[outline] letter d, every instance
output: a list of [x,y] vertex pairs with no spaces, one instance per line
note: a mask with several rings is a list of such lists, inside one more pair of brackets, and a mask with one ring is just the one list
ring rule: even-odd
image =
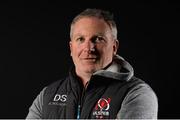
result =
[[60,100],[61,96],[58,94],[56,94],[53,101],[57,101]]

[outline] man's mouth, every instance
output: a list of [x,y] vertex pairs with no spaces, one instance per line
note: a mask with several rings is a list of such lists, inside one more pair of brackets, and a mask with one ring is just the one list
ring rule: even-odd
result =
[[97,59],[97,57],[89,57],[91,58],[87,57],[89,58],[82,58],[82,60],[91,61],[96,61]]
[[82,58],[85,59],[96,59],[96,57],[92,57],[94,58]]

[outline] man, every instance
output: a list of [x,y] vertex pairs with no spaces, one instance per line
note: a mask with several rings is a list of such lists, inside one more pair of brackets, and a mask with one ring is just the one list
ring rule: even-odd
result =
[[73,19],[71,26],[70,37],[71,39],[69,43],[70,47],[71,55],[74,63],[74,67],[70,71],[68,76],[44,88],[37,97],[30,108],[26,119],[39,119],[43,118],[50,119],[59,119],[57,118],[63,119],[67,118],[72,119],[130,119],[156,119],[158,106],[157,98],[155,94],[148,84],[137,78],[133,74],[133,69],[131,65],[121,57],[117,53],[118,45],[119,43],[117,39],[117,28],[112,16],[109,12],[97,9],[87,9],[81,13]]

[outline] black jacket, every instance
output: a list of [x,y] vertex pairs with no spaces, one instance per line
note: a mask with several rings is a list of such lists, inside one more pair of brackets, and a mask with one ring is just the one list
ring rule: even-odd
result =
[[117,114],[121,107],[121,104],[125,96],[131,88],[137,85],[138,84],[142,83],[142,81],[134,77],[129,81],[121,81],[104,77],[96,75],[93,76],[88,84],[86,89],[84,89],[81,82],[78,82],[81,80],[76,79],[76,77],[70,73],[69,77],[68,77],[57,82],[49,86],[46,90],[44,94],[43,119],[44,118],[51,118],[56,119],[61,118],[77,118],[79,114],[80,116],[78,117],[83,119],[90,118],[112,118],[110,119],[116,118]]
[[134,77],[133,72],[133,68],[124,59],[117,55],[113,60],[112,64],[107,68],[103,70],[98,71],[94,73],[85,88],[84,87],[80,79],[78,78],[73,69],[69,72],[69,75],[65,78],[53,83],[45,88],[35,100],[30,108],[30,111],[27,117],[32,119],[36,118],[55,119],[62,118],[60,119],[66,118],[70,118],[77,119],[75,118],[85,119],[89,118],[94,119],[100,118],[103,119],[108,118],[113,119],[121,117],[130,119],[131,118],[153,118],[153,119],[157,117],[157,100],[155,95],[148,85],[138,78]]

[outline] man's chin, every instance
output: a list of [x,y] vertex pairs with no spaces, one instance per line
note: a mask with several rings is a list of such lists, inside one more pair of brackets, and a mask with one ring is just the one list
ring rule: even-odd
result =
[[80,70],[80,71],[85,73],[92,74],[97,71],[98,71],[100,67],[96,64],[82,64],[78,66],[78,70]]
[[84,69],[84,72],[88,73],[92,73],[92,74],[98,70],[97,68],[93,67],[89,67],[91,66],[87,67]]

